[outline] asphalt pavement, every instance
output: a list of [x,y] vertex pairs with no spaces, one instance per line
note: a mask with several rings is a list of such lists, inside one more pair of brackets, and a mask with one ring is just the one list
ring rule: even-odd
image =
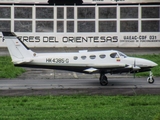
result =
[[155,83],[151,84],[147,83],[146,78],[139,78],[133,79],[135,78],[109,78],[109,84],[106,86],[101,86],[99,83],[98,79],[36,79],[32,78],[34,79],[10,79],[12,80],[6,79],[1,79],[0,82],[0,96],[24,96],[43,95],[70,95],[77,94],[96,95],[147,95],[151,94],[154,95],[160,94],[160,78],[155,78]]

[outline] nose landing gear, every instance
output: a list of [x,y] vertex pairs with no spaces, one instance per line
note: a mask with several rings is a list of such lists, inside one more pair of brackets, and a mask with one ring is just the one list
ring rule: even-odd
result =
[[149,77],[147,78],[147,82],[151,84],[155,83],[154,82],[153,74],[150,70]]

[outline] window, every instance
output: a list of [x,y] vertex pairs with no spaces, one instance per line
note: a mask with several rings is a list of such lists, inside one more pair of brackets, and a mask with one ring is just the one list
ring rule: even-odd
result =
[[100,7],[99,10],[99,18],[102,19],[109,19],[116,18],[117,15],[115,14],[117,14],[116,9],[116,7]]
[[159,11],[160,7],[142,7],[142,18],[160,18],[159,14],[160,14],[159,12],[160,12],[160,11]]
[[32,32],[32,21],[15,21],[14,24],[15,26],[14,31],[17,32]]
[[15,11],[14,14],[15,18],[20,18],[25,19],[32,18],[32,8],[30,7],[15,7]]
[[74,56],[73,59],[76,60],[79,58],[76,56]]
[[86,56],[81,56],[81,57],[84,61],[86,58]]
[[67,32],[74,32],[74,21],[67,21]]
[[90,59],[95,59],[97,57],[94,55],[90,55]]
[[78,19],[94,19],[95,17],[95,8],[93,7],[87,7],[89,8],[85,7],[79,7],[78,10]]
[[53,32],[53,22],[51,21],[36,21],[36,32]]
[[138,32],[138,21],[121,21],[120,24],[120,32]]
[[99,32],[116,32],[117,30],[117,26],[116,21],[99,21]]
[[74,19],[74,7],[67,7],[67,19]]
[[116,53],[111,53],[110,56],[112,58],[119,58],[118,54]]
[[11,21],[6,21],[2,20],[4,21],[0,21],[0,31],[8,32],[11,31]]
[[95,32],[95,21],[78,21],[78,32]]
[[120,10],[120,18],[138,18],[138,7],[121,7]]
[[124,54],[120,52],[119,51],[119,55],[122,57],[126,58],[127,56]]
[[9,7],[0,7],[0,18],[11,18],[11,8]]
[[64,32],[64,22],[62,21],[57,21],[57,32]]
[[160,21],[156,20],[152,21],[147,21],[149,20],[145,21],[142,21],[142,32],[160,32],[160,27],[159,29]]
[[64,17],[64,8],[62,7],[58,7],[57,10],[57,19],[63,19]]
[[103,59],[107,56],[105,54],[103,54],[99,55],[99,57]]
[[48,19],[46,18],[50,19],[48,18],[52,19],[54,15],[53,8],[45,8],[37,7],[36,10],[36,18],[43,19]]

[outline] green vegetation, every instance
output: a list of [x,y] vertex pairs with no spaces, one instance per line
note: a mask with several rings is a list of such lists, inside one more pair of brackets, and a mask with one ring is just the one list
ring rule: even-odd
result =
[[25,70],[21,68],[14,67],[13,63],[11,62],[11,58],[7,56],[4,56],[0,57],[0,78],[13,78],[18,77],[16,76],[23,74],[21,73],[25,72]]
[[0,119],[15,120],[70,120],[160,120],[160,97],[159,95],[153,96],[149,95],[143,96],[106,96],[96,95],[90,96],[84,95],[62,96],[53,96],[49,95],[47,96],[37,96],[9,97],[0,97],[1,104],[0,105]]
[[[11,62],[11,58],[7,56],[2,56],[4,57],[0,57],[0,78],[14,78],[18,76],[19,75],[20,75],[26,71],[22,68],[14,67],[13,63]],[[152,70],[154,76],[160,76],[160,54],[158,55],[154,54],[152,55],[133,55],[131,56],[138,57],[148,59],[153,61],[157,63],[159,65],[155,67]],[[135,75],[137,76],[148,76],[149,74],[149,72],[142,72],[144,73],[139,73]]]

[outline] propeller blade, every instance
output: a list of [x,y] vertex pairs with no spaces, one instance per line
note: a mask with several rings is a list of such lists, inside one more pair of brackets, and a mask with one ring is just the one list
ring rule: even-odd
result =
[[[134,68],[136,67],[136,60],[134,58]],[[135,71],[133,68],[134,72],[134,80],[136,75]]]

